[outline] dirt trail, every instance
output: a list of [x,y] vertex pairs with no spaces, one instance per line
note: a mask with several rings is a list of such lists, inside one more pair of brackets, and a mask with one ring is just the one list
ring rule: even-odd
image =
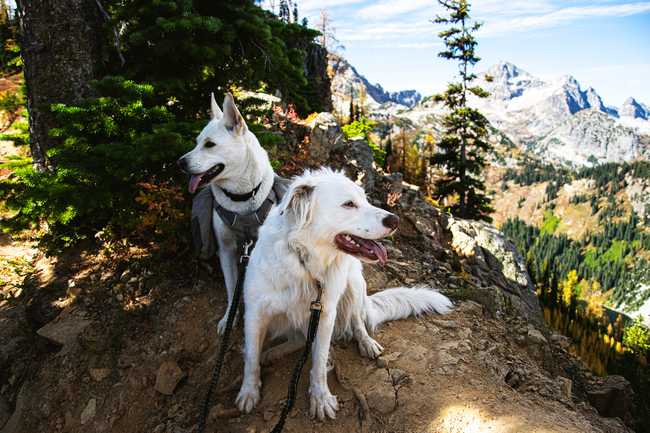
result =
[[[329,382],[341,405],[336,420],[316,422],[309,419],[306,395],[307,373],[303,375],[296,408],[287,423],[285,432],[375,432],[416,433],[491,432],[508,433],[531,432],[626,432],[619,420],[599,418],[591,406],[574,402],[566,391],[566,379],[552,377],[538,365],[545,352],[528,337],[528,328],[519,321],[508,322],[487,318],[483,306],[467,300],[448,316],[404,320],[384,325],[375,337],[387,350],[377,362],[361,358],[354,344],[337,343],[331,352],[336,369],[329,374]],[[49,356],[48,364],[23,386],[17,405],[23,408],[23,416],[14,423],[15,430],[2,429],[2,433],[70,432],[177,433],[194,431],[198,408],[203,398],[214,361],[216,338],[213,324],[207,320],[223,308],[223,294],[218,284],[194,287],[166,287],[169,303],[153,306],[151,310],[117,315],[114,320],[101,323],[79,307],[68,308],[62,313],[63,319],[70,318],[82,329],[63,349]],[[232,350],[224,372],[218,406],[213,412],[207,432],[249,433],[269,431],[278,416],[297,354],[278,361],[263,369],[263,399],[253,414],[242,416],[232,408],[242,364],[239,350]],[[179,366],[183,377],[170,396],[155,390],[160,366],[167,361]],[[372,280],[385,278],[381,272],[373,272]]]

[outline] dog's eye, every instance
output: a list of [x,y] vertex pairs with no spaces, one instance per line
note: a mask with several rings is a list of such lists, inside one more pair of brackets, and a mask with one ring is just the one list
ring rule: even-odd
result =
[[342,207],[350,209],[353,209],[359,207],[352,201],[348,201],[344,203],[343,202]]
[[217,144],[211,141],[206,141],[204,144],[205,147],[207,148],[211,148],[215,146]]

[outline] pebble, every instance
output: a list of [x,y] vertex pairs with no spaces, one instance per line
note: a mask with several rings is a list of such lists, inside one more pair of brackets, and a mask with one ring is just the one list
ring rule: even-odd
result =
[[182,371],[175,361],[167,361],[162,363],[157,373],[155,387],[156,391],[165,395],[172,395],[178,384],[186,375],[186,373]]
[[82,412],[80,418],[80,422],[83,426],[84,425],[94,417],[96,413],[96,399],[92,398],[91,398]]
[[376,364],[378,368],[387,368],[389,364],[389,361],[384,357],[383,356],[379,356],[376,360]]
[[395,409],[396,405],[395,393],[392,387],[387,386],[371,390],[366,397],[368,404],[371,408],[383,414],[389,414]]
[[109,376],[111,372],[111,370],[107,368],[89,368],[89,373],[92,379],[97,382],[100,382]]
[[393,385],[397,385],[402,383],[408,380],[409,379],[409,375],[405,371],[400,369],[395,368],[390,370],[390,374]]
[[546,339],[540,331],[534,328],[530,328],[532,329],[529,329],[527,334],[527,338],[531,343],[538,344],[547,344],[547,340]]

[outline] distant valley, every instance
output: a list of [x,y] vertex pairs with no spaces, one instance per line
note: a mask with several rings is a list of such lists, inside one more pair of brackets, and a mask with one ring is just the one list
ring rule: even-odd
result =
[[[650,276],[644,269],[650,266],[650,145],[650,107],[631,97],[620,107],[609,106],[592,87],[584,89],[571,75],[544,81],[509,62],[501,62],[478,74],[477,83],[491,94],[484,100],[475,99],[470,102],[487,117],[492,127],[491,138],[494,149],[485,177],[493,198],[494,224],[507,230],[528,258],[532,273],[542,265],[540,261],[548,260],[546,272],[560,280],[573,268],[584,281],[597,281],[609,305],[633,316],[642,314],[650,325]],[[407,181],[426,186],[434,175],[425,163],[442,131],[443,108],[430,96],[422,96],[414,90],[390,93],[377,84],[372,84],[341,56],[331,55],[329,65],[334,106],[341,121],[346,123],[351,105],[376,122],[372,138],[380,147],[389,151],[386,163],[394,170],[402,171]],[[519,238],[519,232],[526,226],[538,231],[528,244]],[[552,252],[541,247],[540,242],[556,245],[557,249]],[[593,261],[595,254],[604,257]]]

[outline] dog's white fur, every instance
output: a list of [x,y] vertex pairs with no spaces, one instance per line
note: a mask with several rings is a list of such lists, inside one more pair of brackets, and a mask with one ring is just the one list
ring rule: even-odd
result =
[[[211,99],[211,108],[212,118],[197,137],[195,148],[180,158],[185,161],[185,168],[191,174],[205,173],[217,164],[224,164],[224,170],[208,184],[216,201],[223,207],[235,213],[246,214],[256,211],[265,200],[273,186],[274,173],[266,151],[262,148],[254,134],[250,132],[231,95],[227,94],[224,100],[222,112],[212,94]],[[228,311],[231,304],[237,279],[238,254],[236,237],[230,228],[224,224],[218,214],[214,212],[213,225],[218,245],[218,255],[226,286],[228,298]],[[255,196],[244,202],[234,202],[224,193],[223,189],[236,194],[245,194],[261,184],[260,188]],[[223,332],[226,322],[225,314],[218,324],[219,333]]]
[[[368,297],[360,260],[338,249],[333,240],[337,234],[344,233],[367,239],[379,239],[390,235],[394,230],[385,226],[383,221],[390,213],[369,204],[363,190],[341,173],[326,169],[315,171],[308,171],[294,180],[280,205],[272,210],[260,230],[257,244],[251,256],[244,287],[245,317],[245,363],[243,383],[237,399],[239,409],[249,413],[260,399],[260,372],[261,350],[265,338],[283,336],[294,340],[297,334],[304,341],[310,314],[310,303],[317,297],[316,280],[322,283],[322,313],[313,349],[309,391],[312,416],[334,418],[338,405],[327,384],[327,362],[332,338],[355,336],[362,354],[374,358],[384,349],[369,336],[367,329],[373,330],[383,322],[431,312],[445,313],[453,306],[447,297],[431,289],[388,289]],[[344,206],[352,200],[356,207]]]

